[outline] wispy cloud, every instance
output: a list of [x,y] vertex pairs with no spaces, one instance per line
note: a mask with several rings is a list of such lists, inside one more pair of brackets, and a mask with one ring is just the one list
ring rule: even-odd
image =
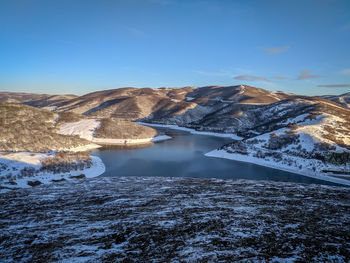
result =
[[281,47],[276,47],[262,48],[263,51],[269,55],[273,55],[281,53],[286,51],[291,47],[289,46],[285,46]]
[[322,78],[325,76],[319,75],[313,75],[309,74],[312,72],[309,70],[303,70],[297,78],[298,80],[311,79]]
[[350,75],[350,68],[348,68],[341,70],[340,73],[344,75]]
[[235,77],[234,78],[234,79],[239,80],[254,81],[268,81],[267,78],[258,76],[250,75],[240,75]]
[[201,71],[197,70],[193,70],[193,72],[201,75],[210,76],[228,77],[232,77],[233,75],[232,73],[227,71],[211,72]]
[[288,77],[282,76],[274,76],[271,78],[279,80],[283,80],[288,79]]
[[319,85],[316,87],[322,87],[335,88],[339,88],[350,87],[350,84],[329,84],[325,85]]

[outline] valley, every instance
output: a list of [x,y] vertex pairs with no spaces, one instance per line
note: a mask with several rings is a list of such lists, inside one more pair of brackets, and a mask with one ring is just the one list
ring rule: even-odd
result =
[[[231,138],[232,142],[207,152],[205,156],[225,158],[238,161],[249,162],[346,185],[350,185],[350,111],[345,103],[349,95],[315,97],[265,90],[245,85],[223,87],[219,86],[150,89],[125,88],[93,92],[82,96],[68,95],[49,95],[14,93],[0,93],[1,108],[1,134],[0,147],[3,163],[1,185],[6,188],[16,188],[17,177],[22,176],[7,167],[9,161],[28,163],[23,166],[35,170],[35,174],[40,173],[42,160],[54,158],[55,153],[64,152],[69,156],[73,156],[77,152],[87,151],[108,145],[124,146],[146,144],[151,145],[156,142],[172,138],[156,127],[176,128],[196,134],[208,135]],[[38,156],[36,168],[24,158],[15,158],[16,153],[8,154],[9,152],[26,153]],[[83,174],[86,167],[82,164],[78,170]],[[88,153],[85,158],[87,163],[92,161]],[[70,157],[70,163],[76,157]]]

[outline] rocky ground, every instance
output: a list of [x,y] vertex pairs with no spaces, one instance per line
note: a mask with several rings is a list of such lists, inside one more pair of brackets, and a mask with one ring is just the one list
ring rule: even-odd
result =
[[0,230],[0,262],[7,262],[146,262],[201,262],[264,261],[281,262],[289,261],[310,262],[350,262],[350,192],[349,188],[274,182],[234,180],[176,178],[115,178],[82,179],[77,182],[63,182],[40,186],[29,189],[22,189],[0,194]]

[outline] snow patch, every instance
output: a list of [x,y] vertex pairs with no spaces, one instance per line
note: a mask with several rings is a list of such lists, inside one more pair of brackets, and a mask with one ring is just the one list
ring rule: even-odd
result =
[[220,133],[201,131],[196,131],[198,130],[182,127],[180,127],[176,125],[155,124],[151,123],[137,122],[135,122],[141,125],[155,127],[169,128],[170,129],[180,130],[192,133],[192,134],[201,135],[213,136],[218,137],[222,137],[231,138],[235,140],[242,140],[242,137],[239,136],[235,134],[224,133]]
[[162,136],[150,137],[152,138],[133,139],[121,139],[101,138],[93,138],[93,142],[98,144],[117,145],[125,145],[138,144],[142,144],[167,140],[172,138],[172,137],[164,135],[160,135]]
[[100,125],[100,121],[95,119],[85,119],[77,122],[67,123],[61,126],[59,132],[58,131],[59,134],[70,135],[77,135],[82,138],[87,140],[92,141],[94,132]]

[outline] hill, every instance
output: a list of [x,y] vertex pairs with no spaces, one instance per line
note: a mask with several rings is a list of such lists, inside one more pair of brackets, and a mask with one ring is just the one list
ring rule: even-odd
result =
[[337,95],[329,95],[321,96],[321,98],[324,98],[335,102],[347,108],[350,108],[350,92],[341,95],[335,96]]
[[51,96],[52,95],[44,94],[27,93],[21,92],[0,92],[0,102],[20,103],[31,102],[37,100],[45,100]]
[[40,109],[22,104],[6,103],[0,103],[0,151],[20,151],[43,152],[67,150],[77,147],[89,144],[89,142],[80,138],[72,136],[57,134],[56,126],[64,119],[60,120],[60,115],[44,109]]

